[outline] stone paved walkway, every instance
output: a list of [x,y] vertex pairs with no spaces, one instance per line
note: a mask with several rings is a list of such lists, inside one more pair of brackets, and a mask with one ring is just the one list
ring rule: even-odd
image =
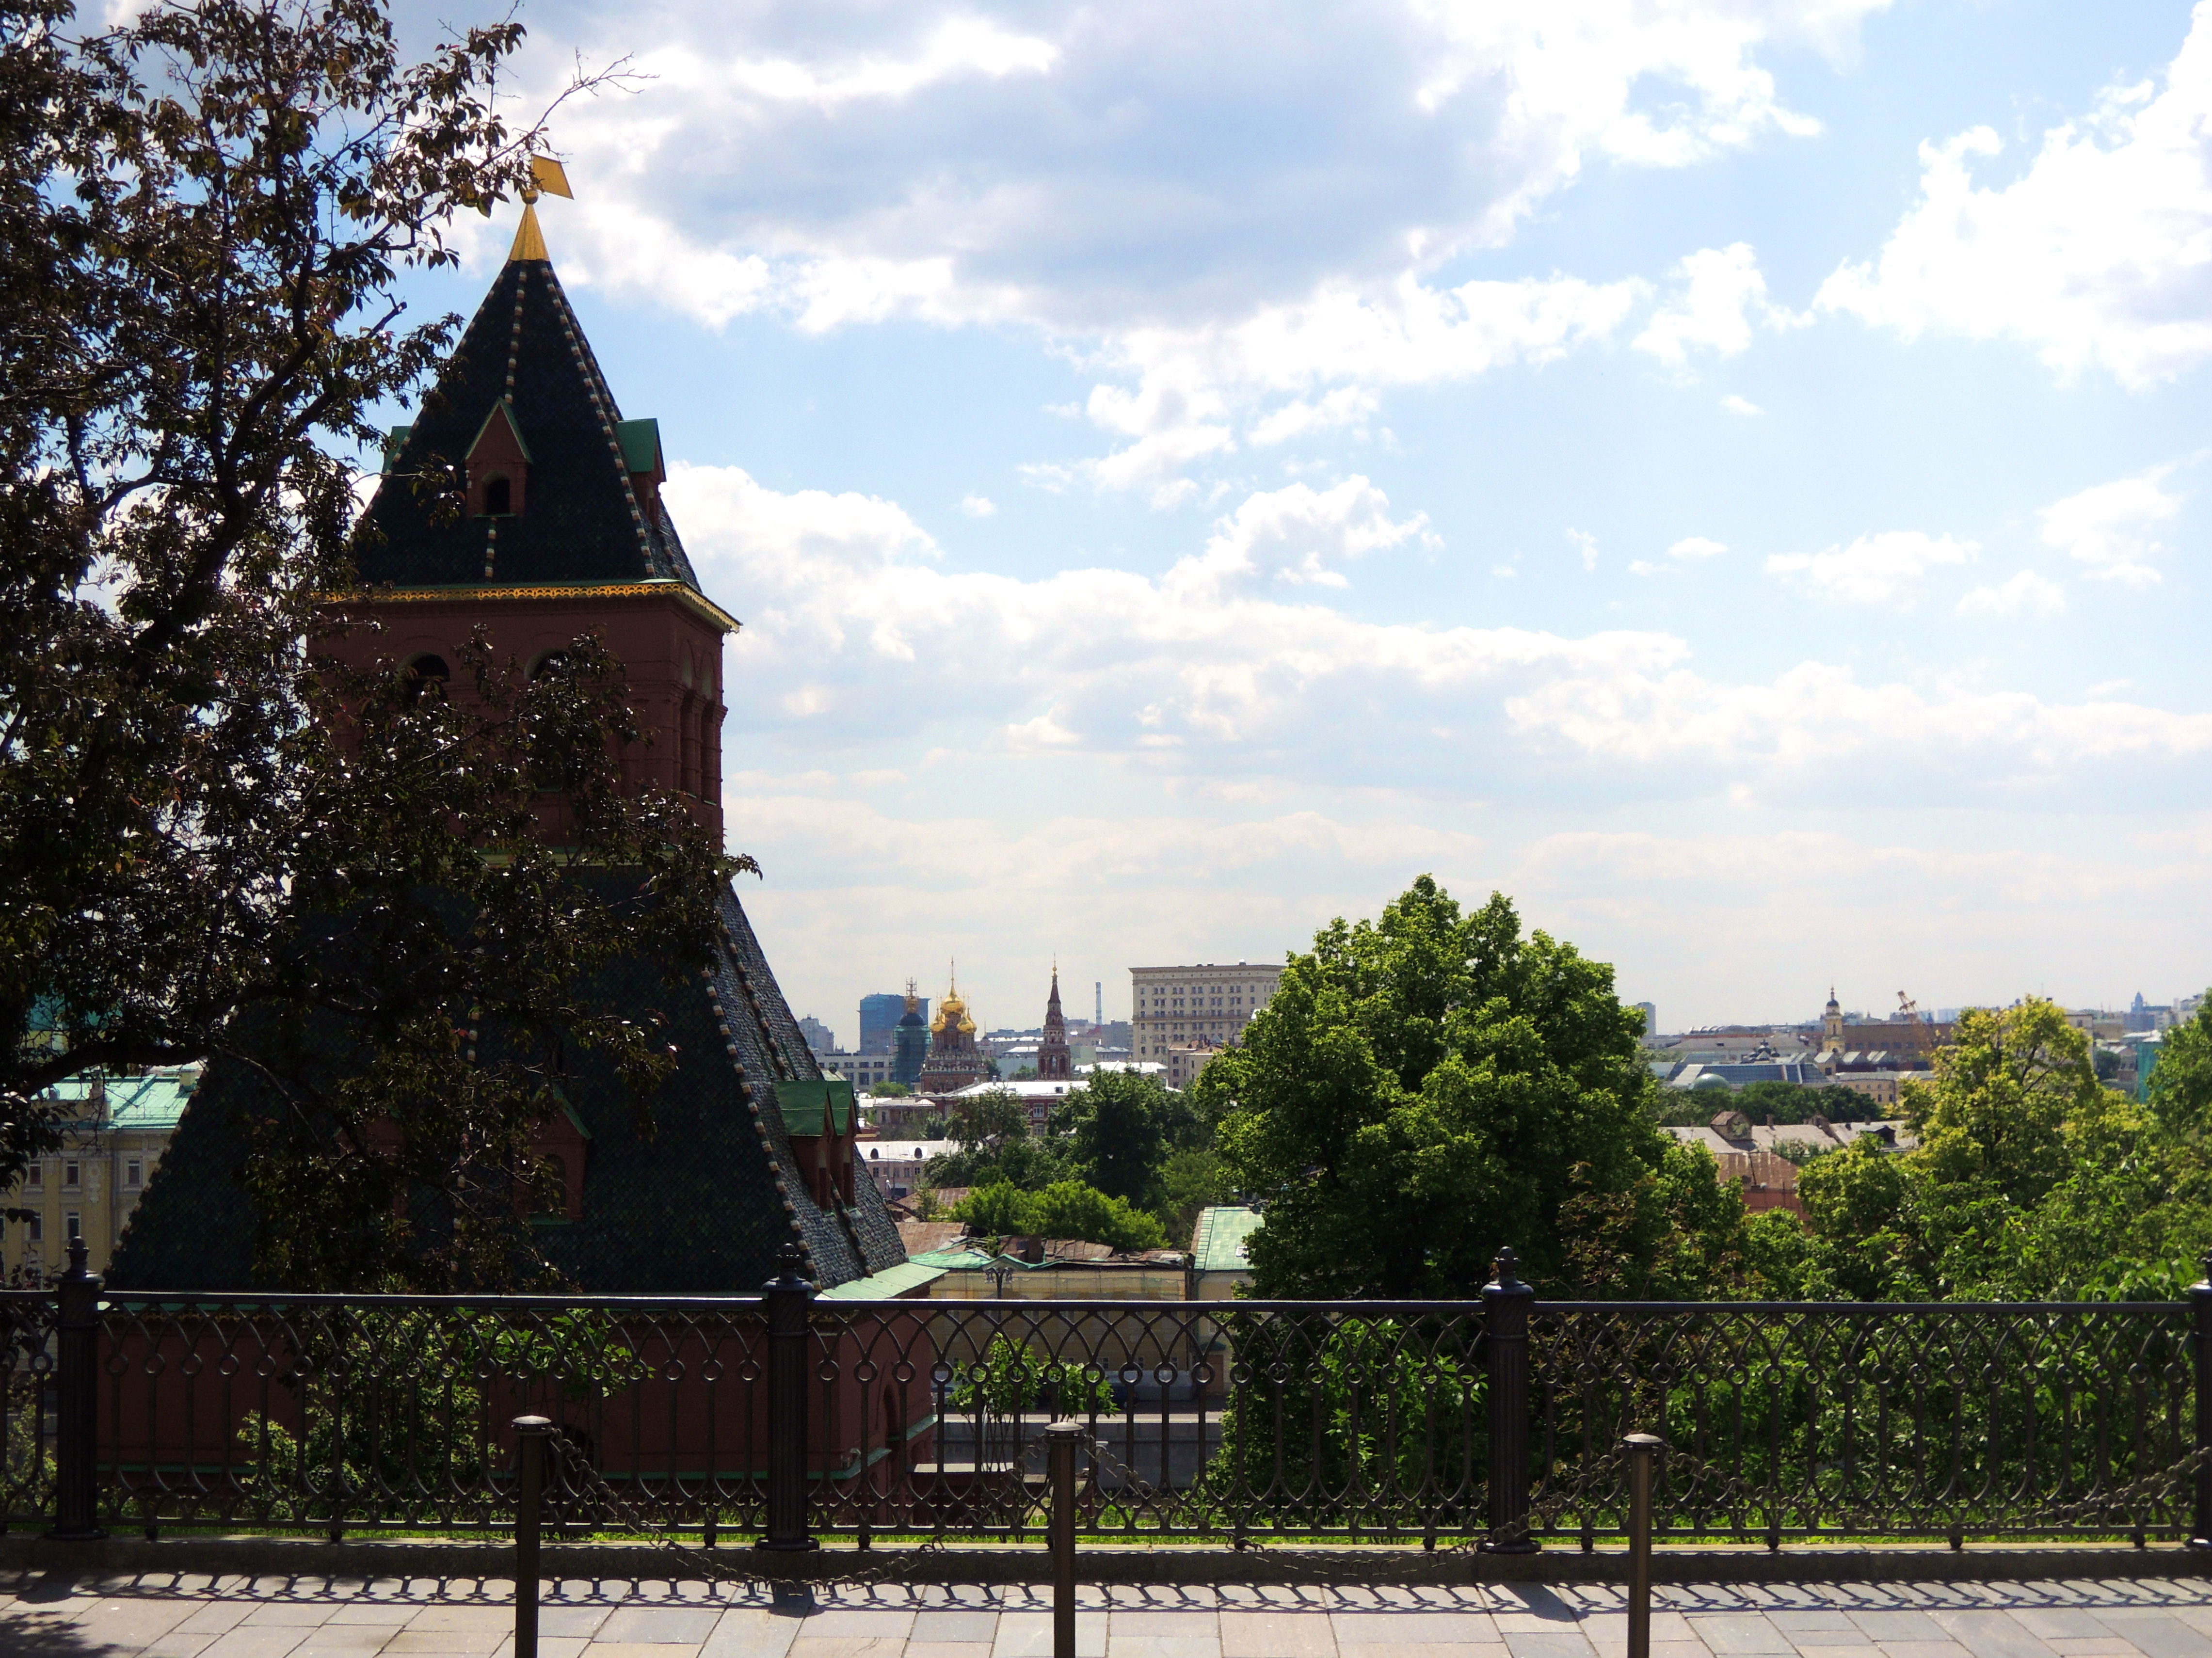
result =
[[[2161,1580],[1984,1584],[1662,1587],[1655,1592],[1655,1658],[2212,1658],[2212,1584]],[[28,1658],[512,1658],[512,1584],[456,1581],[375,1582],[151,1576],[73,1582],[50,1575],[0,1581],[0,1655]],[[1626,1644],[1623,1593],[1617,1586],[1490,1586],[1437,1589],[1224,1588],[1089,1590],[1079,1623],[1083,1658],[1621,1658]],[[1048,1658],[1051,1631],[1044,1589],[882,1586],[782,1599],[703,1585],[567,1583],[549,1587],[540,1630],[543,1658]]]

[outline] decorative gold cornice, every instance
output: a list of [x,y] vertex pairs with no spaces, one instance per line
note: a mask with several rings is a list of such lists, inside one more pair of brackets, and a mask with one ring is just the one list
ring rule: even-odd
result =
[[687,584],[667,578],[633,583],[506,586],[459,584],[424,587],[375,586],[349,595],[325,595],[322,602],[332,604],[373,604],[392,603],[439,602],[473,603],[491,600],[564,600],[674,598],[683,605],[729,633],[739,632],[742,624]]

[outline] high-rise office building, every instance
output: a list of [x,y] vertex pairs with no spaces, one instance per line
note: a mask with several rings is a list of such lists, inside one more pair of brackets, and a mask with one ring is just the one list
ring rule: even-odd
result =
[[[863,996],[859,1003],[860,1035],[854,1052],[864,1054],[879,1054],[893,1052],[893,1034],[908,1007],[909,999],[902,993],[884,993]],[[920,998],[917,1005],[926,1028],[929,1015],[929,1001]]]

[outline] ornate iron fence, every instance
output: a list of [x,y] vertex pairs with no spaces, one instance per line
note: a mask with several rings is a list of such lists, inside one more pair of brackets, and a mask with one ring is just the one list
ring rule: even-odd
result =
[[502,1533],[515,1522],[518,1416],[548,1417],[559,1434],[545,1512],[556,1533],[644,1528],[698,1540],[801,1548],[820,1533],[1023,1538],[1042,1527],[1047,1427],[1073,1420],[1094,1447],[1077,1517],[1087,1534],[1253,1540],[1294,1537],[1458,1540],[1508,1552],[1624,1535],[1629,1491],[1615,1448],[1625,1431],[1656,1432],[1672,1447],[1654,1497],[1659,1536],[1678,1541],[1850,1535],[2212,1537],[2212,1284],[2183,1303],[2048,1305],[1539,1303],[1507,1262],[1480,1301],[1452,1303],[821,1300],[789,1272],[756,1297],[194,1297],[106,1292],[78,1266],[49,1291],[0,1294],[0,1511],[8,1525],[77,1535],[187,1528]]

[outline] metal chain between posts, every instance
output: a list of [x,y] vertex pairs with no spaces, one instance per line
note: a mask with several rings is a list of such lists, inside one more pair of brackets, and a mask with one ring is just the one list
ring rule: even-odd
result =
[[[579,1475],[583,1491],[620,1523],[695,1570],[703,1581],[749,1583],[760,1581],[762,1573],[734,1567],[727,1558],[676,1540],[664,1518],[651,1517],[612,1489],[584,1452],[556,1428],[548,1441],[562,1470]],[[1521,1536],[1552,1526],[1558,1518],[1620,1477],[1628,1465],[1626,1451],[1619,1448],[1577,1466],[1568,1483],[1534,1501],[1510,1536]],[[2045,1523],[2068,1523],[2138,1499],[2172,1494],[2177,1481],[2212,1461],[2212,1447],[2203,1447],[2166,1467],[2109,1492],[2042,1512]],[[945,1551],[948,1542],[942,1534],[911,1548],[886,1552],[866,1567],[795,1574],[779,1570],[775,1576],[820,1586],[870,1586],[899,1574],[920,1558]],[[1338,1551],[1290,1548],[1232,1528],[1208,1526],[1156,1535],[1162,1540],[1220,1541],[1290,1564],[1311,1563],[1318,1573],[1342,1566]],[[1099,1473],[1116,1479],[1118,1491],[1160,1513],[1176,1493],[1152,1484],[1119,1458],[1099,1436],[1086,1431],[1083,1439]],[[1728,1508],[1731,1498],[1747,1502],[1758,1495],[1740,1476],[1671,1446],[1664,1455],[1670,1471],[1694,1480],[1709,1473],[1718,1480],[1709,1498],[1715,1507]],[[1486,1530],[1403,1564],[1410,1567],[1436,1560],[1449,1562],[1478,1549],[1490,1536]],[[1042,1429],[1024,1441],[1012,1460],[1017,1468],[1044,1439]]]
[[[2128,1485],[2069,1503],[2037,1510],[2030,1523],[2062,1526],[2081,1519],[2103,1517],[2111,1509],[2139,1500],[2172,1496],[2177,1481],[2212,1462],[2212,1446],[2199,1448],[2162,1469],[2140,1477]],[[1662,1456],[1668,1475],[1681,1475],[1692,1483],[1709,1475],[1715,1480],[1700,1505],[1723,1510],[1756,1506],[1765,1495],[1758,1488],[1747,1485],[1741,1476],[1669,1444]],[[1612,1455],[1583,1466],[1589,1470],[1569,1490],[1532,1503],[1526,1530],[1549,1525],[1600,1482],[1600,1477],[1617,1473],[1626,1466],[1626,1454],[1618,1450]],[[1846,1509],[1838,1514],[1838,1529],[1847,1533],[1862,1523],[1870,1533],[1880,1529],[1879,1519]]]

